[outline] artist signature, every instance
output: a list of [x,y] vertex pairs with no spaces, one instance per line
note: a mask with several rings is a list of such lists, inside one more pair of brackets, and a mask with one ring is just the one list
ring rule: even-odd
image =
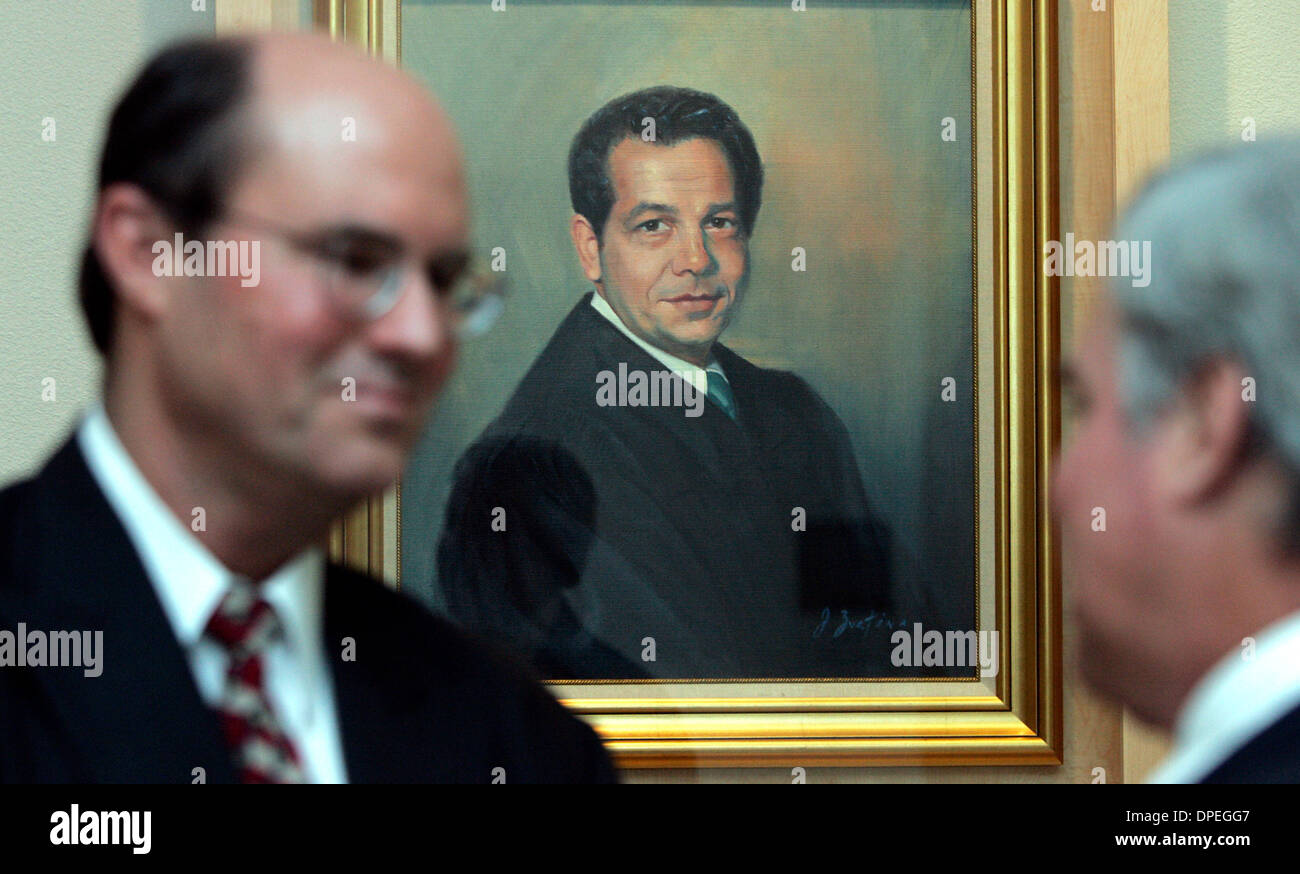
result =
[[848,610],[841,609],[838,622],[834,623],[830,608],[823,608],[820,620],[813,633],[812,637],[821,637],[834,625],[830,635],[834,640],[851,630],[860,630],[866,634],[877,628],[894,628],[906,626],[906,621],[897,620],[885,613],[877,611],[872,611],[857,619],[852,618]]

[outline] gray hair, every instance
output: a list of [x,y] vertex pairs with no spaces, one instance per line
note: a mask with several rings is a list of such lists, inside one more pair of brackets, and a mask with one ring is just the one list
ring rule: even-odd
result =
[[1255,401],[1249,405],[1252,446],[1276,459],[1288,473],[1290,506],[1287,518],[1278,520],[1280,539],[1293,549],[1300,550],[1300,139],[1292,137],[1236,145],[1204,156],[1151,179],[1116,229],[1119,240],[1150,241],[1149,287],[1136,287],[1125,277],[1112,278],[1111,289],[1123,322],[1119,353],[1120,387],[1129,421],[1142,431],[1204,365],[1215,360],[1235,360],[1254,381]]

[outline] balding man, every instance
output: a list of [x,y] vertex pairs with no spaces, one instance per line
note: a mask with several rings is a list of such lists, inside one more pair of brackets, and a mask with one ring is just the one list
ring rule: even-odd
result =
[[[1053,497],[1074,582],[1068,591],[1080,631],[1081,668],[1093,684],[1176,736],[1172,755],[1152,779],[1158,782],[1300,782],[1300,139],[1245,145],[1209,156],[1150,182],[1120,225],[1119,239],[1150,247],[1149,284],[1118,276],[1077,358],[1066,365],[1062,383],[1080,405],[1074,434],[1058,465]],[[1093,525],[1105,513],[1104,530]]]
[[103,397],[36,478],[0,492],[0,781],[152,782],[610,781],[613,772],[594,733],[524,674],[382,584],[327,562],[319,549],[333,519],[395,480],[454,358],[456,330],[477,303],[467,279],[467,200],[455,136],[445,115],[412,78],[320,37],[280,36],[180,44],[161,53],[141,73],[113,113],[104,150],[91,237],[83,262],[81,297],[94,340],[106,360]]

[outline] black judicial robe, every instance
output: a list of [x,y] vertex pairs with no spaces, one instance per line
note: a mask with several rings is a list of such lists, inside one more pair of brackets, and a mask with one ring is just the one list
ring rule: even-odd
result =
[[548,678],[762,678],[899,676],[889,662],[890,632],[904,620],[891,612],[887,533],[870,512],[846,428],[829,406],[797,375],[756,367],[719,344],[714,347],[737,401],[737,422],[709,401],[698,417],[687,416],[682,406],[600,406],[596,398],[600,372],[664,371],[664,367],[591,307],[589,292],[563,321],[498,417],[459,460],[438,550],[438,575],[452,617],[523,652]]

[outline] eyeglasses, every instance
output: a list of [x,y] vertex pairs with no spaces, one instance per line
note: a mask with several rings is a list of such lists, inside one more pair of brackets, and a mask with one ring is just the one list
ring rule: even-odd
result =
[[[251,214],[227,209],[224,216],[276,238],[317,262],[323,285],[333,301],[347,316],[364,320],[375,320],[390,312],[401,298],[409,261],[402,244],[389,233],[367,227],[347,225],[314,232],[299,231]],[[488,270],[464,251],[456,251],[437,256],[423,266],[427,277],[445,311],[452,331],[458,339],[471,339],[487,332],[503,311],[507,289],[503,273]]]

